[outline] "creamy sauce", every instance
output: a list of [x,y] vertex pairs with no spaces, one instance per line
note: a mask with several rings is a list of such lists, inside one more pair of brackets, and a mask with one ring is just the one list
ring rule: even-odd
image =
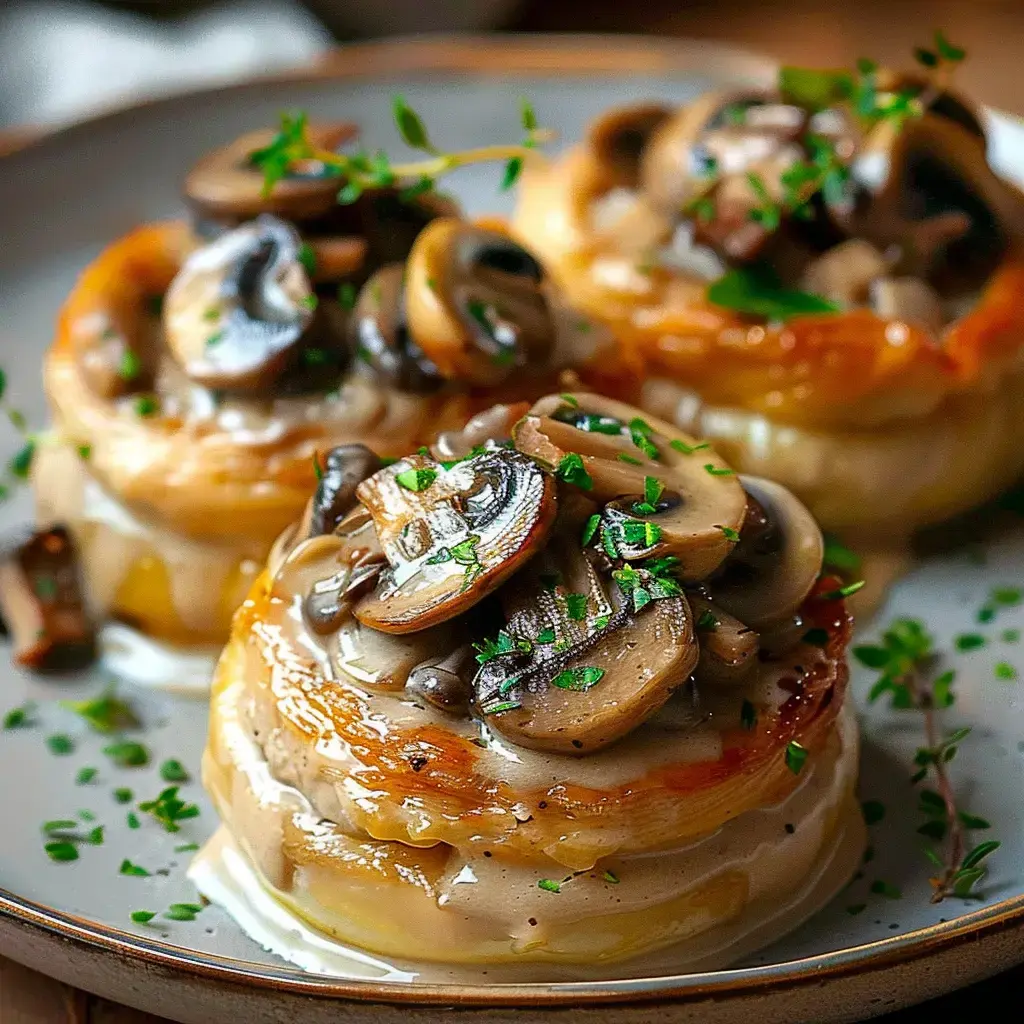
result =
[[[619,858],[562,880],[557,895],[537,888],[538,866],[454,853],[429,895],[413,895],[383,884],[374,898],[384,931],[396,921],[434,920],[439,944],[458,949],[460,931],[465,945],[455,959],[471,960],[479,949],[481,932],[490,938],[487,952],[511,965],[488,969],[491,980],[611,977],[617,969],[597,964],[599,946],[638,913],[647,930],[659,928],[659,912],[692,894],[713,890],[726,878],[741,879],[742,900],[718,916],[699,911],[679,914],[667,933],[677,944],[643,960],[644,971],[703,969],[725,965],[786,932],[823,905],[854,872],[865,838],[853,794],[859,755],[853,711],[845,709],[829,748],[808,767],[797,789],[778,805],[750,811],[702,840],[674,851]],[[369,969],[434,980],[471,978],[471,968],[373,960],[307,926],[269,895],[268,885],[223,829],[196,858],[189,875],[207,897],[225,906],[246,932],[265,948],[310,971],[364,977]],[[250,791],[245,801],[236,789],[232,801],[252,804],[243,825],[248,842],[262,824],[262,842],[279,842],[278,828],[270,824],[281,812],[315,836],[317,820],[305,795],[275,780],[259,750],[232,709],[240,695],[233,685],[222,694],[218,706],[220,733]],[[346,879],[340,874],[329,890],[334,907],[311,905],[308,895],[277,894],[288,904],[298,900],[303,917],[337,933],[345,931]],[[543,958],[548,940],[566,952],[593,966],[563,967]],[[602,875],[612,868],[619,882],[611,884]],[[261,807],[264,818],[253,817],[252,807]],[[609,924],[623,914],[621,927]]]
[[161,689],[178,693],[205,697],[208,691],[219,648],[187,651],[171,647],[121,623],[109,622],[102,626],[99,635],[102,664],[118,677],[131,680],[136,685]]

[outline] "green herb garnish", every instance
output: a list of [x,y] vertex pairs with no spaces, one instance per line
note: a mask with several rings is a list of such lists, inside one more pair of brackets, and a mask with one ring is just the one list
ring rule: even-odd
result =
[[605,674],[605,670],[594,666],[576,667],[562,671],[552,679],[552,684],[561,689],[580,691],[588,690],[601,681]]
[[150,757],[148,749],[138,741],[120,741],[103,748],[103,753],[109,757],[118,767],[142,767],[149,763]]
[[748,268],[736,268],[730,270],[708,287],[707,299],[714,304],[740,313],[771,321],[785,321],[798,316],[834,313],[840,311],[837,304],[821,296],[783,287],[763,272]]
[[579,487],[584,490],[591,490],[593,486],[593,481],[586,469],[581,456],[576,453],[567,453],[561,459],[556,471],[558,478],[569,484]]
[[430,468],[417,468],[403,471],[397,474],[395,478],[397,483],[404,488],[414,492],[420,492],[428,488],[436,479],[438,474],[437,470]]
[[785,752],[785,763],[788,769],[794,774],[799,774],[803,768],[809,756],[809,751],[797,741],[793,740],[788,743]]
[[165,831],[174,833],[180,831],[179,822],[199,816],[200,812],[198,807],[180,799],[178,795],[179,790],[177,786],[172,786],[162,791],[156,799],[140,803],[139,810],[149,814],[162,825]]
[[160,769],[160,775],[163,781],[183,783],[190,781],[190,776],[182,764],[177,759],[168,759],[161,764]]
[[135,864],[128,859],[124,859],[121,864],[118,872],[122,875],[137,877],[150,877],[151,873],[145,868]]
[[120,730],[140,727],[140,722],[131,706],[126,702],[115,696],[114,691],[111,687],[99,697],[81,701],[61,701],[61,707],[74,712],[86,722],[94,731],[104,734],[108,734]]
[[46,744],[51,753],[60,756],[68,755],[74,751],[75,747],[74,741],[67,734],[55,734],[47,737]]
[[561,889],[559,882],[549,879],[540,879],[537,883],[538,888],[551,893],[560,893]]

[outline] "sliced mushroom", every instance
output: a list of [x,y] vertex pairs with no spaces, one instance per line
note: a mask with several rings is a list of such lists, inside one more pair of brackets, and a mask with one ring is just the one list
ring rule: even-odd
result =
[[451,651],[464,645],[465,637],[456,625],[447,623],[406,635],[394,635],[383,632],[350,617],[329,637],[328,646],[332,663],[338,672],[364,686],[377,690],[392,692],[400,691],[406,686],[414,669],[428,662],[439,662]]
[[[264,187],[264,172],[253,160],[253,155],[271,144],[277,134],[270,129],[244,135],[225,146],[210,153],[195,165],[185,180],[185,198],[199,216],[232,227],[263,214],[271,214],[288,220],[300,222],[320,218],[334,209],[339,188],[337,172],[317,161],[311,161],[282,178],[268,194]],[[358,131],[353,123],[310,124],[307,129],[310,142],[318,149],[335,150],[356,138]]]
[[363,444],[340,445],[330,450],[324,460],[317,489],[308,506],[304,519],[305,529],[300,532],[309,537],[331,533],[356,505],[356,489],[359,484],[379,470],[382,465],[381,458]]
[[356,494],[374,518],[381,546],[389,563],[373,593],[362,600],[354,611],[363,623],[392,634],[418,631],[463,613],[500,585],[542,546],[555,519],[557,504],[554,480],[527,457],[510,449],[495,448],[446,468],[426,456],[406,457],[360,484]]
[[717,576],[708,583],[716,605],[757,631],[769,630],[796,613],[819,577],[823,561],[824,545],[821,531],[806,507],[789,491],[776,483],[759,478],[743,476],[740,481],[751,500],[739,542]]
[[[543,397],[514,429],[513,438],[516,447],[567,479],[580,484],[594,500],[606,505],[599,540],[627,560],[669,555],[679,559],[678,574],[682,580],[700,580],[716,570],[732,549],[734,536],[743,523],[747,499],[735,475],[716,453],[661,420],[637,418],[634,407],[591,394]],[[650,511],[644,508],[648,477],[663,487]],[[579,455],[582,472],[573,471],[570,455]]]
[[327,535],[314,535],[296,545],[287,555],[275,576],[275,582],[282,584],[292,594],[302,594],[302,613],[304,621],[316,635],[325,636],[335,632],[352,616],[354,605],[372,589],[386,563],[372,518],[362,506],[356,506]]
[[672,115],[671,109],[661,104],[643,103],[631,106],[615,108],[603,114],[588,128],[587,145],[609,175],[612,187],[634,188],[638,185],[641,159],[653,132]]
[[594,569],[571,535],[555,540],[501,594],[507,626],[474,679],[476,701],[491,728],[518,745],[576,755],[590,754],[627,734],[664,705],[674,690],[686,682],[697,663],[698,653],[689,606],[683,595],[650,602],[637,613],[618,587],[610,595]]
[[760,648],[759,633],[706,599],[689,594],[689,601],[697,628],[697,635],[700,646],[700,656],[694,675],[697,685],[706,683],[717,686],[732,686],[742,682],[758,662],[758,653]]
[[915,277],[880,277],[872,282],[869,293],[871,308],[882,318],[917,324],[936,334],[940,332],[946,320],[941,299],[936,290],[923,279]]
[[357,359],[357,365],[364,367],[382,383],[405,391],[422,393],[437,389],[444,382],[436,367],[424,354],[411,335],[406,321],[405,298],[405,264],[395,263],[381,268],[362,286],[350,323],[350,343]]
[[272,384],[296,355],[313,319],[316,300],[298,254],[300,242],[294,230],[282,221],[266,216],[224,235],[189,258],[167,292],[164,304],[164,320],[169,350],[191,380],[205,387],[239,391],[262,390]]
[[12,639],[15,663],[40,673],[58,673],[83,669],[93,662],[97,655],[96,632],[84,599],[75,544],[65,527],[58,526],[32,534],[25,542],[4,551],[0,558],[0,624]]
[[555,342],[555,327],[542,287],[546,275],[536,259],[507,236],[447,217],[433,222],[418,236],[408,259],[406,301],[408,322],[414,338],[443,376],[485,386],[500,383],[517,369],[546,365]]
[[445,713],[463,716],[468,710],[472,692],[472,682],[477,666],[472,647],[467,643],[439,658],[433,658],[415,667],[409,675],[405,688],[411,696],[421,699]]
[[872,282],[888,273],[891,263],[874,245],[861,239],[850,239],[826,251],[805,268],[801,283],[803,289],[814,294],[820,295],[847,308],[861,305],[868,301],[870,289]]
[[850,215],[848,230],[883,249],[894,246],[900,256],[895,272],[925,278],[944,294],[956,294],[976,287],[994,271],[1010,244],[1024,237],[1024,194],[995,174],[988,163],[986,153],[969,132],[954,121],[931,113],[908,121],[899,132],[889,133],[884,154],[885,169],[872,194]]
[[514,425],[529,409],[528,403],[523,402],[510,405],[498,404],[470,418],[462,429],[440,433],[431,448],[431,455],[439,461],[453,461],[468,457],[474,450],[489,441],[500,442],[510,439]]

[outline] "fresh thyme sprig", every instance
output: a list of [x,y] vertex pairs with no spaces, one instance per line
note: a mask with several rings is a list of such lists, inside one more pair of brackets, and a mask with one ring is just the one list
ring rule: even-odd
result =
[[854,648],[854,654],[861,663],[880,674],[869,694],[871,703],[888,693],[894,709],[920,711],[924,720],[925,745],[918,748],[914,760],[916,770],[911,782],[918,784],[931,776],[936,788],[920,790],[920,806],[927,819],[918,831],[927,838],[943,845],[943,855],[930,847],[926,853],[939,872],[931,880],[934,891],[931,902],[937,903],[950,896],[969,898],[976,896],[976,887],[988,873],[983,861],[1001,845],[992,839],[968,849],[968,832],[990,827],[988,822],[959,808],[949,773],[949,765],[956,755],[959,745],[970,733],[970,728],[960,728],[946,735],[940,733],[939,712],[953,705],[955,697],[952,687],[956,675],[951,671],[934,674],[937,658],[932,638],[917,619],[896,619],[884,631],[881,645],[865,645]]
[[513,144],[488,146],[447,153],[434,144],[421,117],[401,95],[395,95],[392,105],[393,117],[400,136],[407,145],[428,155],[425,159],[393,164],[384,151],[343,153],[315,146],[309,136],[308,114],[282,114],[280,129],[269,145],[252,153],[249,160],[264,173],[264,194],[269,195],[277,183],[296,170],[316,164],[323,175],[337,177],[339,183],[338,202],[344,205],[355,202],[365,190],[402,186],[401,198],[411,200],[434,189],[437,179],[459,168],[472,164],[497,162],[505,164],[501,188],[508,189],[516,182],[530,153],[539,145],[552,139],[554,133],[539,127],[534,109],[528,101],[521,100],[520,120],[524,133],[523,141]]

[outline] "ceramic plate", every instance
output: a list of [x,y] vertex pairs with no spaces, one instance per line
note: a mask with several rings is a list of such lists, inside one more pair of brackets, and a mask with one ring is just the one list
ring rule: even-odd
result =
[[[919,715],[866,708],[867,678],[856,679],[865,725],[862,794],[888,808],[884,820],[872,827],[874,857],[856,882],[802,929],[733,970],[694,975],[648,976],[641,963],[598,983],[555,979],[528,985],[496,985],[486,975],[426,985],[368,957],[335,963],[336,975],[306,975],[256,946],[217,907],[206,908],[195,921],[134,926],[129,912],[195,900],[180,845],[204,841],[216,821],[196,781],[183,787],[203,812],[172,837],[150,823],[131,830],[112,790],[127,786],[143,799],[162,786],[155,765],[173,756],[196,775],[205,729],[203,703],[144,691],[134,696],[145,720],[155,767],[115,770],[101,751],[104,742],[55,702],[97,692],[104,679],[39,682],[0,667],[0,709],[37,700],[36,726],[0,733],[0,952],[77,985],[180,1021],[228,1019],[391,1021],[437,1018],[436,1005],[459,1006],[467,1016],[506,1020],[516,1007],[573,1006],[580,1020],[742,1020],[755,1010],[761,1022],[865,1017],[973,981],[1024,960],[1024,682],[996,679],[995,664],[1013,661],[1019,649],[1001,639],[1005,630],[1024,628],[1023,607],[1001,607],[995,622],[981,627],[987,646],[948,658],[958,673],[956,705],[945,714],[947,728],[972,727],[951,769],[962,797],[1002,843],[977,901],[932,904],[910,763],[921,740]],[[177,213],[181,175],[202,152],[248,129],[273,123],[282,108],[306,108],[315,116],[352,118],[362,125],[368,145],[397,149],[388,97],[401,90],[453,148],[482,144],[517,133],[517,95],[530,96],[543,122],[571,143],[589,119],[611,103],[655,97],[683,102],[716,83],[765,81],[773,71],[759,59],[703,44],[564,37],[423,40],[347,49],[316,72],[149,103],[70,128],[0,160],[0,360],[10,380],[5,404],[44,424],[38,366],[59,304],[78,270],[107,242],[142,221]],[[930,556],[896,589],[881,616],[913,615],[924,619],[945,651],[959,633],[979,630],[975,617],[994,587],[1024,582],[1024,526],[972,527],[970,549]],[[85,847],[74,864],[52,863],[43,852],[42,821],[85,814],[106,828],[104,844]],[[473,168],[450,182],[472,212],[508,210],[493,168]],[[994,159],[1004,169],[1024,166],[1024,128],[1006,118],[993,118]],[[62,757],[50,752],[45,739],[56,732],[71,735],[76,749]],[[7,526],[27,517],[24,496],[3,507]],[[119,875],[123,857],[155,872],[147,879]],[[80,768],[99,767],[95,782],[76,785]]]

